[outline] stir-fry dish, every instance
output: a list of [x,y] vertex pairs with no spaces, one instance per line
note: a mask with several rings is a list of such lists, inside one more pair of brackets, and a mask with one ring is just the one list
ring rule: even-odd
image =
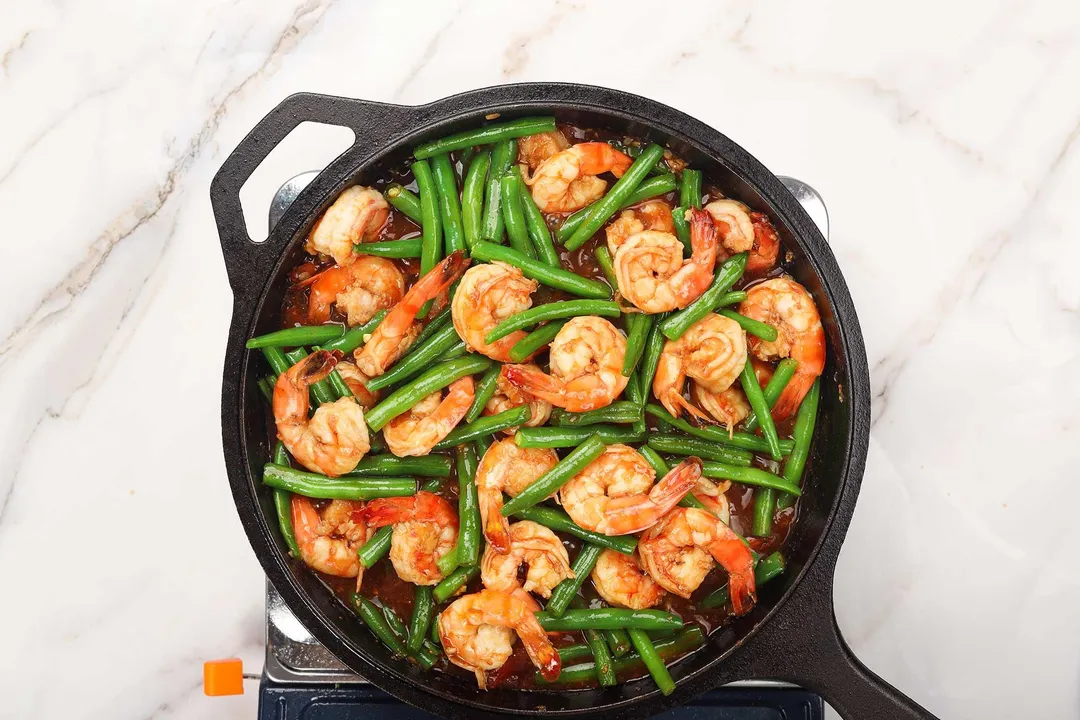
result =
[[394,654],[427,670],[467,674],[481,689],[607,686],[649,674],[666,695],[675,687],[667,667],[703,644],[711,632],[754,608],[759,587],[784,571],[783,545],[798,510],[801,480],[810,452],[826,350],[818,309],[809,292],[784,271],[785,253],[771,219],[706,183],[702,173],[658,145],[540,117],[498,122],[416,147],[413,162],[366,186],[348,187],[326,211],[307,236],[304,259],[291,271],[279,330],[248,341],[269,365],[258,386],[268,402],[277,444],[262,478],[273,494],[281,533],[291,555],[317,572]]

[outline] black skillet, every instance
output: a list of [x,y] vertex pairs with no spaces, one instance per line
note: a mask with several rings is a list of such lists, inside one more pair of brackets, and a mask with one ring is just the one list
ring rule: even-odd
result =
[[[457,718],[502,714],[643,718],[685,702],[709,689],[738,680],[778,678],[818,692],[846,718],[930,718],[934,717],[866,668],[851,652],[837,628],[832,603],[834,566],[855,505],[867,453],[870,406],[868,365],[858,320],[847,286],[831,252],[813,222],[777,178],[731,140],[697,120],[660,103],[618,91],[583,85],[539,83],[485,88],[414,108],[312,94],[292,95],[271,111],[228,157],[211,184],[211,196],[234,302],[224,368],[222,395],[222,435],[227,470],[239,516],[265,572],[293,612],[321,643],[358,673],[386,691],[435,714]],[[261,467],[269,458],[265,413],[255,383],[263,360],[243,347],[248,338],[277,328],[286,274],[302,252],[302,241],[319,215],[346,186],[373,181],[388,168],[402,164],[416,143],[477,126],[493,112],[504,118],[554,113],[558,119],[587,127],[604,127],[666,145],[730,194],[772,218],[793,258],[792,273],[815,296],[829,343],[814,450],[804,483],[805,493],[785,552],[790,561],[786,574],[760,590],[757,608],[710,637],[705,647],[671,667],[677,690],[665,698],[648,678],[607,689],[530,693],[506,688],[483,692],[446,674],[426,672],[391,657],[355,615],[333,596],[303,564],[289,557],[277,529],[270,493],[260,483]],[[356,143],[328,165],[298,196],[264,243],[253,243],[247,234],[238,193],[252,172],[294,128],[306,121],[352,128]]]

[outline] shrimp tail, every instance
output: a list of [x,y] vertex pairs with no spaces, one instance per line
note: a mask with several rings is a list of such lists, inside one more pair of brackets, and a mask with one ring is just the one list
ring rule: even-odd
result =
[[565,390],[564,383],[534,367],[526,365],[504,365],[502,370],[508,382],[525,391],[541,399],[561,406],[566,402],[559,402]]
[[343,355],[341,351],[337,350],[332,351],[320,350],[313,353],[302,360],[298,372],[298,379],[301,384],[306,387],[327,377],[334,368]]
[[725,524],[718,520],[718,526],[722,532],[719,536],[709,544],[708,549],[713,558],[729,573],[729,586],[733,609],[737,617],[750,611],[756,602],[756,592],[752,552],[739,537]]
[[368,503],[360,514],[361,521],[370,527],[374,528],[399,523],[413,518],[416,508],[416,496],[375,499]]
[[771,415],[775,421],[782,421],[792,416],[797,410],[803,399],[815,381],[817,376],[810,373],[801,373],[797,371],[781,393],[772,409]]
[[692,257],[697,264],[708,267],[710,273],[715,264],[719,242],[719,234],[716,226],[712,219],[711,215],[703,210],[690,208],[690,233]]
[[712,418],[702,411],[676,391],[672,391],[666,392],[665,397],[662,401],[666,408],[676,417],[680,417],[682,409],[699,421],[708,424],[714,424]]
[[505,554],[510,552],[509,520],[501,514],[501,502],[493,506],[484,529],[485,539],[497,553]]
[[409,301],[410,306],[414,305],[418,310],[424,303],[435,298],[444,291],[463,274],[470,264],[470,259],[466,258],[463,250],[457,250],[437,264],[434,268],[418,280],[406,295],[402,302]]

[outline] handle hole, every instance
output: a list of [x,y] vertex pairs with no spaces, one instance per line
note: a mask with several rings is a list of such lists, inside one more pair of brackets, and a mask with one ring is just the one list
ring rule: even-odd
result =
[[240,190],[239,197],[248,235],[255,243],[264,243],[268,236],[268,211],[275,193],[284,181],[306,171],[321,170],[355,142],[355,134],[350,128],[305,121],[292,130],[269,154],[248,178]]

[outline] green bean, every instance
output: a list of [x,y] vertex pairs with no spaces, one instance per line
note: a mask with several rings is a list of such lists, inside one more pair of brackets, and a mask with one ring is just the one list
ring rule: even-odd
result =
[[521,179],[520,174],[513,171],[517,168],[511,168],[502,178],[500,188],[500,200],[502,213],[507,235],[511,247],[519,252],[532,258],[536,257],[535,251],[528,234],[521,197]]
[[632,554],[637,546],[637,539],[632,536],[609,536],[587,530],[575,524],[564,511],[555,508],[540,506],[534,506],[515,513],[516,517],[538,523],[557,532],[562,532],[573,535],[595,545],[615,550],[624,554]]
[[483,417],[472,423],[457,427],[452,431],[441,441],[432,448],[437,451],[452,448],[471,441],[477,438],[527,423],[531,416],[531,412],[528,403],[497,414]]
[[533,199],[530,191],[521,178],[520,166],[516,165],[509,171],[518,178],[518,186],[528,234],[532,242],[536,255],[539,259],[552,267],[559,268],[561,264],[559,256],[552,240],[552,235],[541,212]]
[[576,447],[594,434],[605,444],[624,443],[624,444],[640,442],[645,439],[645,433],[636,431],[631,427],[607,425],[593,425],[582,427],[555,427],[519,428],[514,437],[515,443],[521,448],[557,448]]
[[262,395],[265,401],[270,405],[272,405],[273,399],[273,387],[270,383],[269,377],[258,378],[256,385],[259,391]]
[[638,451],[645,459],[653,469],[657,477],[661,478],[667,475],[670,471],[670,467],[662,457],[652,448],[647,445],[637,448]]
[[799,488],[782,477],[758,468],[736,466],[719,462],[705,461],[702,468],[702,475],[709,478],[730,480],[743,484],[770,488],[795,495],[801,495]]
[[335,395],[339,398],[344,397],[354,397],[353,393],[340,374],[335,367],[327,377],[327,381]]
[[555,616],[547,612],[536,612],[536,617],[545,631],[575,631],[587,629],[626,629],[659,630],[671,628],[678,629],[683,628],[683,621],[676,615],[665,611],[652,609],[636,610],[609,607],[580,610],[567,610],[562,616]]
[[618,281],[614,269],[612,256],[606,245],[598,244],[595,249],[594,253],[598,264],[607,282],[613,291],[618,288]]
[[573,317],[593,315],[616,318],[621,314],[618,304],[607,300],[571,300],[544,304],[517,313],[498,323],[485,335],[485,342],[490,344],[518,330],[532,326],[542,322]]
[[[301,558],[292,522],[291,507],[291,495],[287,491],[275,489],[273,493],[276,514],[283,539],[291,555],[295,558]],[[282,442],[277,441],[273,455],[273,462],[278,465],[287,466],[289,462],[289,456]]]
[[604,197],[592,205],[588,215],[568,239],[564,243],[567,250],[576,250],[586,242],[612,217],[647,176],[651,168],[663,154],[663,148],[658,145],[652,144],[638,157],[624,174],[611,188]]
[[633,402],[627,401],[618,401],[599,409],[578,413],[569,412],[560,408],[555,408],[551,417],[551,425],[566,427],[581,427],[603,423],[629,424],[642,420],[642,407]]
[[[763,390],[764,397],[770,409],[774,406],[778,398],[793,376],[798,366],[798,361],[790,358],[785,358],[778,363],[770,379]],[[752,411],[743,422],[743,426],[748,433],[752,433],[758,428],[759,424],[756,414]],[[785,454],[791,453],[788,449]],[[786,442],[781,439],[781,443]]]
[[468,167],[477,153],[477,146],[470,146],[462,150],[457,156],[456,162],[460,165],[460,170],[456,170],[456,174],[459,182],[463,182]]
[[353,609],[382,643],[388,647],[394,654],[403,656],[407,654],[405,645],[392,630],[384,615],[372,601],[357,593],[351,593],[350,598]]
[[739,303],[747,299],[747,293],[744,291],[730,291],[722,295],[716,306],[717,308]]
[[693,456],[708,460],[714,460],[737,466],[749,467],[752,462],[752,453],[741,449],[724,446],[696,438],[667,434],[652,434],[648,439],[648,445],[658,451],[671,454]]
[[415,148],[413,155],[418,159],[424,159],[442,153],[465,149],[474,146],[491,144],[506,140],[555,130],[555,119],[551,117],[526,117],[461,132],[453,135],[427,142]]
[[645,346],[641,362],[640,381],[641,396],[647,400],[652,394],[652,386],[658,366],[660,357],[666,344],[666,339],[661,330],[665,315],[658,315],[649,333]]
[[702,181],[703,175],[701,171],[687,168],[682,171],[680,182],[680,199],[679,204],[683,207],[692,207],[700,209],[702,206]]
[[370,568],[389,551],[392,539],[393,526],[385,526],[377,530],[374,534],[358,551],[358,557],[361,564],[365,568]]
[[557,464],[534,481],[502,507],[501,513],[505,518],[517,512],[533,506],[549,497],[600,455],[604,449],[604,444],[598,437],[590,437],[570,453]]
[[406,642],[408,638],[408,630],[404,623],[394,610],[388,604],[381,607],[382,614],[391,630],[397,638],[403,642]]
[[470,248],[481,239],[481,228],[484,197],[484,189],[491,160],[491,151],[484,149],[476,154],[469,166],[463,185],[462,196],[462,219],[464,235],[466,243]]
[[431,159],[431,168],[434,181],[445,242],[445,253],[448,255],[459,249],[464,250],[466,246],[463,232],[462,219],[455,173],[448,154],[435,155]]
[[[419,160],[410,166],[417,184],[421,201],[422,219],[421,225],[422,233],[421,239],[420,276],[424,276],[437,265],[441,257],[442,243],[442,224],[434,178],[429,163],[425,160]],[[424,318],[431,307],[431,301],[427,301],[418,315]]]
[[652,642],[644,630],[630,629],[629,634],[633,644],[653,679],[664,696],[669,695],[675,690],[675,684],[663,660],[657,652]]
[[750,357],[747,357],[740,379],[741,384],[748,401],[758,418],[761,426],[761,432],[769,446],[769,452],[774,460],[780,460],[782,456],[777,433],[769,408],[757,379]]
[[441,639],[438,627],[439,625],[439,613],[435,613],[431,626],[430,637],[430,641],[434,646],[441,647]]
[[396,497],[413,495],[416,491],[416,482],[411,478],[398,477],[358,478],[330,478],[326,476],[294,469],[288,466],[269,463],[264,466],[263,475],[263,483],[271,487],[281,489],[310,498],[321,499],[336,499],[367,500],[384,497]]
[[417,585],[414,592],[414,605],[409,627],[407,647],[410,652],[414,654],[420,650],[432,619],[433,611],[432,586]]
[[436,332],[442,329],[451,322],[451,309],[448,305],[426,321],[421,331],[413,342],[412,347],[419,347]]
[[510,359],[515,362],[523,362],[543,347],[550,344],[568,320],[549,323],[530,333],[512,346],[509,355]]
[[287,361],[287,369],[291,367],[308,355],[306,349],[302,347],[298,347],[284,354]]
[[[641,182],[633,193],[622,202],[618,209],[622,210],[648,199],[671,192],[676,189],[677,182],[674,174],[670,173],[649,178]],[[577,229],[589,214],[592,209],[591,205],[568,216],[556,233],[558,239],[564,243]]]
[[433,362],[440,360],[456,345],[462,342],[453,325],[448,323],[419,345],[415,345],[406,356],[387,372],[366,382],[367,388],[373,392],[405,381],[431,366]]
[[493,436],[482,436],[473,442],[477,454],[479,458],[482,458],[489,448],[493,440]]
[[[807,394],[803,399],[796,416],[793,432],[796,447],[788,458],[783,470],[783,478],[793,485],[800,486],[802,476],[809,454],[815,426],[817,413],[820,397],[820,379],[814,382]],[[794,504],[794,499],[786,495],[781,495],[778,499],[778,505],[780,509],[785,509]]]
[[[743,449],[753,452],[763,452],[768,451],[769,447],[765,439],[747,432],[736,431],[731,433],[721,427],[709,426],[695,426],[680,418],[675,418],[663,408],[654,404],[646,404],[645,412],[690,435],[710,442]],[[794,446],[794,440],[779,440],[782,453],[786,454],[790,453]]]
[[365,255],[395,259],[420,257],[422,252],[422,237],[397,239],[365,243],[354,244],[354,254]]
[[457,543],[458,559],[461,564],[470,566],[478,563],[482,538],[482,528],[478,497],[478,488],[475,482],[475,476],[478,465],[478,459],[474,449],[468,445],[457,448],[457,472],[459,487],[459,531]]
[[385,309],[380,311],[366,323],[350,329],[337,339],[326,342],[321,345],[321,349],[331,351],[338,350],[346,354],[350,353],[365,342],[365,337],[372,334],[385,317],[389,310]]
[[574,645],[564,646],[556,649],[560,659],[560,664],[564,667],[577,660],[589,658],[593,657],[591,647],[585,643],[572,644]]
[[677,206],[672,212],[672,222],[676,236],[684,246],[684,255],[689,255],[692,251],[692,244],[690,234],[690,225],[686,217],[687,208],[684,206]]
[[[755,571],[755,586],[760,587],[784,572],[786,563],[781,553],[777,551],[759,560],[756,564]],[[729,588],[726,584],[712,592],[700,601],[699,607],[707,609],[721,607],[730,603]]]
[[716,273],[713,282],[707,290],[686,308],[673,313],[660,323],[659,327],[664,336],[671,340],[675,340],[682,336],[690,327],[710,313],[725,294],[744,272],[747,260],[747,253],[743,252],[735,255],[723,263]]
[[[687,628],[673,637],[655,642],[653,646],[661,658],[670,659],[680,656],[704,643],[705,635],[699,626],[694,625]],[[590,681],[595,678],[595,664],[589,663],[563,670],[554,682],[560,684],[572,684]],[[642,657],[636,651],[613,661],[613,669],[618,673],[637,668],[643,665]],[[538,684],[552,684],[541,677],[539,672],[534,675]],[[583,657],[575,653],[574,660]],[[629,637],[626,638],[627,645],[629,650]],[[579,647],[575,645],[562,650]]]
[[609,687],[618,684],[612,661],[612,657],[604,638],[598,630],[586,629],[583,633],[593,656],[596,669],[596,675],[600,686]]
[[646,342],[653,325],[653,315],[637,313],[626,316],[628,326],[626,350],[621,373],[625,377],[630,377],[634,371],[644,351]]
[[[644,398],[641,393],[639,372],[636,371],[629,379],[624,392],[627,400],[635,405],[640,409],[644,408]],[[632,431],[643,436],[647,429],[643,412],[631,425]]]
[[572,564],[573,576],[562,580],[552,591],[551,596],[544,609],[555,617],[561,616],[575,597],[584,581],[592,571],[603,549],[601,546],[585,542]]
[[324,342],[340,337],[345,331],[341,325],[333,324],[296,327],[276,331],[249,339],[246,344],[247,349],[256,349],[270,347],[293,347],[309,345],[318,345]]
[[[329,383],[324,379],[313,383],[309,387],[309,391],[313,402],[316,406],[331,402],[337,399],[334,395]],[[298,363],[304,358],[308,356],[307,350],[301,346],[284,355],[291,367]]]
[[464,418],[467,423],[472,423],[480,417],[487,404],[496,391],[499,377],[501,373],[501,364],[493,364],[475,384],[474,400]]
[[631,651],[632,647],[627,631],[624,629],[612,629],[601,632],[615,657],[621,658]]
[[757,488],[754,492],[754,501],[752,521],[750,534],[757,537],[767,537],[771,534],[773,518],[775,511],[775,491],[770,488]]
[[501,244],[504,234],[504,221],[501,205],[501,186],[502,178],[509,169],[517,155],[517,140],[510,139],[498,143],[493,147],[489,173],[486,182],[481,227],[481,239]]
[[490,367],[492,360],[477,356],[466,356],[437,365],[395,391],[365,415],[370,428],[375,431],[381,430],[392,419],[405,412],[429,394],[443,389],[459,378],[481,372]]
[[384,197],[391,206],[405,215],[414,222],[418,224],[422,224],[422,208],[420,198],[415,194],[397,183],[390,183],[384,193]]
[[560,268],[554,268],[510,248],[487,242],[480,242],[473,247],[472,256],[478,260],[489,262],[494,261],[505,262],[520,269],[525,276],[547,286],[586,298],[605,300],[611,296],[610,290],[604,283],[584,277]]
[[[420,650],[413,654],[413,657],[424,670],[430,670],[437,662],[442,654],[437,645],[425,639],[422,644]],[[432,623],[433,628],[436,625]]]
[[778,334],[776,328],[771,325],[750,318],[728,309],[721,309],[718,314],[722,315],[736,322],[749,334],[759,338],[767,342],[772,342],[776,340]]
[[397,457],[393,455],[369,455],[361,460],[353,470],[344,475],[347,477],[381,476],[392,475],[407,475],[444,478],[450,476],[451,466],[451,461],[448,457],[436,455],[430,455],[419,457]]
[[480,570],[479,565],[475,565],[468,567],[460,567],[436,585],[433,592],[433,596],[436,602],[440,603],[444,602],[455,594],[462,588],[466,586],[468,582],[478,575]]

